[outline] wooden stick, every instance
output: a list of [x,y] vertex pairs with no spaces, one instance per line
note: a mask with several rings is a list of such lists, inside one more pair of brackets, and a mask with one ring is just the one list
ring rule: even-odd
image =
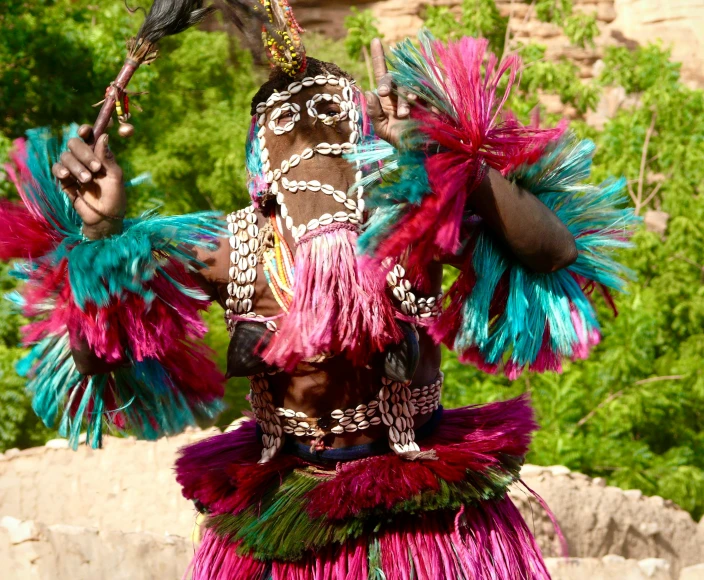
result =
[[115,108],[117,100],[121,97],[135,72],[139,68],[140,64],[132,59],[127,59],[120,72],[117,77],[108,90],[103,104],[93,127],[94,143],[96,143],[99,137],[105,132]]

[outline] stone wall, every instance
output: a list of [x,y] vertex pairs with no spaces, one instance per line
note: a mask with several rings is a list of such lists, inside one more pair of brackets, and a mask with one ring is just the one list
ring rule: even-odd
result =
[[[1,518],[0,523],[0,565],[3,580],[180,580],[183,576],[193,552],[192,542],[183,538],[167,535],[160,536],[144,532],[140,533],[106,532],[88,528],[61,525],[47,526],[33,522],[24,522],[10,518]],[[616,556],[609,556],[602,558],[574,559],[551,558],[546,562],[554,580],[670,580],[674,578],[667,562],[661,559],[631,560]],[[687,568],[679,576],[679,580],[702,580],[704,567]]]
[[[95,451],[85,447],[73,452],[62,439],[50,442],[44,447],[0,454],[0,570],[19,570],[23,573],[9,578],[91,578],[178,578],[174,570],[184,571],[192,551],[192,536],[196,515],[190,503],[183,499],[173,476],[173,464],[178,448],[217,432],[191,431],[180,436],[155,442],[144,442],[106,437],[104,450]],[[552,508],[567,540],[570,555],[580,560],[556,560],[551,563],[557,579],[596,578],[615,580],[649,578],[676,579],[685,568],[704,563],[704,524],[697,525],[685,511],[659,497],[645,497],[638,491],[624,491],[562,467],[524,466],[523,477],[529,487],[542,496]],[[552,522],[526,489],[517,486],[511,494],[547,556],[560,556],[562,552]]]

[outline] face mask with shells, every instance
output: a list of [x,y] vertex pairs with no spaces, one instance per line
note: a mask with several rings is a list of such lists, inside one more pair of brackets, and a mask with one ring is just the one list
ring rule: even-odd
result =
[[[331,75],[318,75],[290,83],[286,90],[273,93],[268,100],[257,105],[257,138],[262,170],[270,194],[276,198],[282,220],[297,243],[304,235],[322,227],[338,223],[358,225],[364,222],[364,188],[358,187],[349,192],[349,186],[363,177],[360,168],[356,168],[353,179],[340,179],[341,173],[349,173],[351,168],[327,164],[312,177],[313,169],[307,173],[309,179],[291,179],[291,173],[301,174],[299,167],[318,155],[337,158],[346,163],[341,156],[355,152],[361,133],[361,116],[357,103],[361,94],[351,81]],[[330,128],[343,128],[342,123],[348,124],[343,130],[328,131],[324,134],[338,137],[338,142],[311,142],[314,131],[310,130],[305,134],[306,128],[314,127],[318,123]],[[298,143],[295,135],[299,131],[303,131],[304,146],[289,156],[289,143],[285,147],[285,154],[281,156],[281,148],[271,143],[273,139],[288,138],[291,143]],[[301,193],[315,194],[297,200],[298,204],[310,206],[298,214],[308,214],[306,221],[297,221],[289,200]],[[311,215],[312,206],[323,207],[325,211],[318,215]],[[303,124],[302,119],[313,124]],[[324,107],[332,110],[322,111]]]

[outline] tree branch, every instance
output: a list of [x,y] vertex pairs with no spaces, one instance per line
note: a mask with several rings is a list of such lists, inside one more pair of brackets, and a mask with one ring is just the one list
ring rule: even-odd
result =
[[687,375],[671,375],[665,376],[652,377],[635,382],[634,385],[641,385],[668,380],[679,380],[684,379]]
[[635,210],[635,215],[638,215],[643,206],[642,202],[645,177],[645,173],[647,165],[647,157],[650,141],[655,128],[657,113],[653,112],[651,123],[647,131],[642,152],[638,184],[637,200]]
[[622,389],[610,395],[596,407],[590,411],[587,415],[578,421],[576,425],[577,428],[581,427],[593,417],[598,411],[623,394],[624,389]]

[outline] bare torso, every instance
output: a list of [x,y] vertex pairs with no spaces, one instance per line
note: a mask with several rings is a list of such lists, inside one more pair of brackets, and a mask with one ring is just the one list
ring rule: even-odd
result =
[[[374,400],[381,386],[381,371],[377,368],[372,368],[371,361],[373,353],[370,353],[370,364],[366,366],[354,366],[343,354],[318,362],[301,362],[292,373],[281,372],[269,377],[269,389],[274,399],[274,405],[304,413],[310,417],[324,417],[334,410],[350,408]],[[433,383],[439,375],[441,358],[440,349],[428,336],[423,329],[419,327],[420,360],[411,385],[421,387]],[[209,265],[208,276],[212,290],[223,307],[227,298],[229,248],[224,244],[213,254]],[[259,264],[256,282],[253,311],[264,317],[273,317],[282,313],[266,281],[261,264]],[[387,429],[382,424],[365,430],[339,435],[330,434],[325,440],[326,446],[335,448],[368,443],[375,440],[385,438]],[[433,263],[428,272],[431,287],[428,295],[437,295],[440,291],[442,276],[442,265]],[[415,416],[415,426],[419,427],[430,419],[431,414]],[[284,235],[290,247],[295,253],[295,245],[287,230]],[[260,227],[264,225],[266,219],[258,213]]]

